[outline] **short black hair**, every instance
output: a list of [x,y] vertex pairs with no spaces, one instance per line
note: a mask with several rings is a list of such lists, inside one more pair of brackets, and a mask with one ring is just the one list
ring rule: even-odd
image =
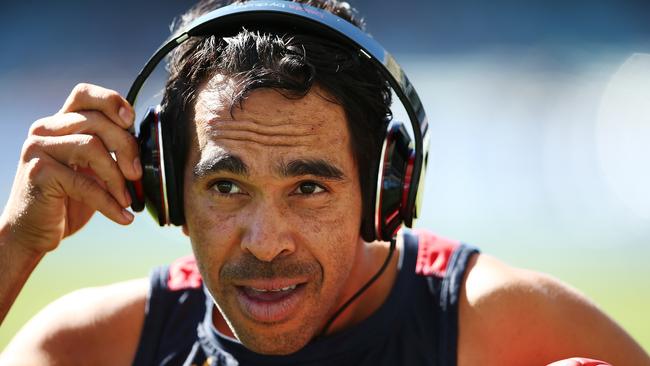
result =
[[[356,49],[307,31],[286,28],[276,24],[249,24],[223,34],[191,38],[174,50],[168,57],[168,70],[170,74],[166,86],[162,104],[163,123],[167,124],[179,146],[176,150],[179,197],[183,197],[182,174],[187,156],[188,140],[187,127],[194,117],[193,110],[198,91],[202,85],[217,73],[237,79],[238,90],[231,98],[231,110],[253,90],[261,88],[271,88],[278,91],[288,98],[302,98],[316,84],[328,94],[329,100],[342,106],[345,112],[351,139],[351,146],[358,169],[362,193],[363,215],[361,234],[366,241],[374,240],[374,203],[380,154],[388,123],[391,119],[391,92],[388,82],[377,68]],[[298,2],[324,9],[363,29],[365,25],[354,9],[347,3],[335,0],[293,0]],[[246,1],[208,1],[200,2],[177,20],[173,27],[176,32],[201,15],[224,5]]]

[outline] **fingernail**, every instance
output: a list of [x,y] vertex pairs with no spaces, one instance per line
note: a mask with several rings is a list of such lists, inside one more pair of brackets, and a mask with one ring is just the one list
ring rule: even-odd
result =
[[133,165],[135,173],[139,176],[141,176],[142,172],[142,168],[140,159],[138,158],[140,157],[136,157],[133,162]]
[[122,214],[130,223],[134,218],[134,217],[132,213],[125,209],[122,210]]
[[130,126],[132,124],[133,116],[130,110],[123,106],[119,109],[118,115],[119,113],[120,118],[125,122],[126,126]]

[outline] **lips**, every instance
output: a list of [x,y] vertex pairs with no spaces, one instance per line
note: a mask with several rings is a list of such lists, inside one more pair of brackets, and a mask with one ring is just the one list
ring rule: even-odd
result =
[[293,314],[299,310],[299,306],[305,296],[305,288],[306,282],[298,283],[294,281],[293,283],[257,283],[248,285],[236,286],[237,292],[237,300],[243,311],[247,316],[258,322],[265,323],[276,323],[288,319]]
[[280,301],[281,300],[292,293],[296,289],[297,285],[295,285],[277,289],[260,289],[249,287],[243,287],[242,290],[246,296],[257,301],[264,302]]

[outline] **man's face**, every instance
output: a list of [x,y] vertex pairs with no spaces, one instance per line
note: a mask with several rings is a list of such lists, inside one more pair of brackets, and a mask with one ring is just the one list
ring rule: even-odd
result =
[[363,246],[359,236],[361,205],[359,181],[343,109],[324,98],[325,92],[315,86],[303,99],[288,99],[276,91],[267,89],[253,91],[239,109],[237,105],[231,118],[228,96],[232,91],[232,81],[218,76],[200,90],[195,107],[195,122],[185,178],[185,231],[189,234],[202,276],[221,313],[239,340],[251,350],[267,354],[287,354],[297,351],[319,332],[339,304],[352,292],[348,278]]

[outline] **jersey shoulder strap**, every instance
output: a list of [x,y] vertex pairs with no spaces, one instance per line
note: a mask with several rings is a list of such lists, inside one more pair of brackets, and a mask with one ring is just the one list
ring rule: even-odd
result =
[[426,277],[429,291],[433,299],[433,308],[435,323],[435,342],[434,347],[435,351],[436,365],[443,366],[455,366],[457,362],[458,328],[458,309],[461,289],[464,284],[463,279],[468,268],[469,262],[473,255],[479,253],[478,249],[463,243],[438,236],[426,230],[415,230],[405,234],[405,240],[413,241],[417,243],[416,275]]
[[175,260],[171,265],[155,268],[152,272],[150,278],[150,288],[145,309],[145,319],[142,332],[133,365],[171,365],[182,364],[187,357],[193,350],[197,337],[197,327],[204,318],[206,299],[202,284],[202,280],[193,255]]

